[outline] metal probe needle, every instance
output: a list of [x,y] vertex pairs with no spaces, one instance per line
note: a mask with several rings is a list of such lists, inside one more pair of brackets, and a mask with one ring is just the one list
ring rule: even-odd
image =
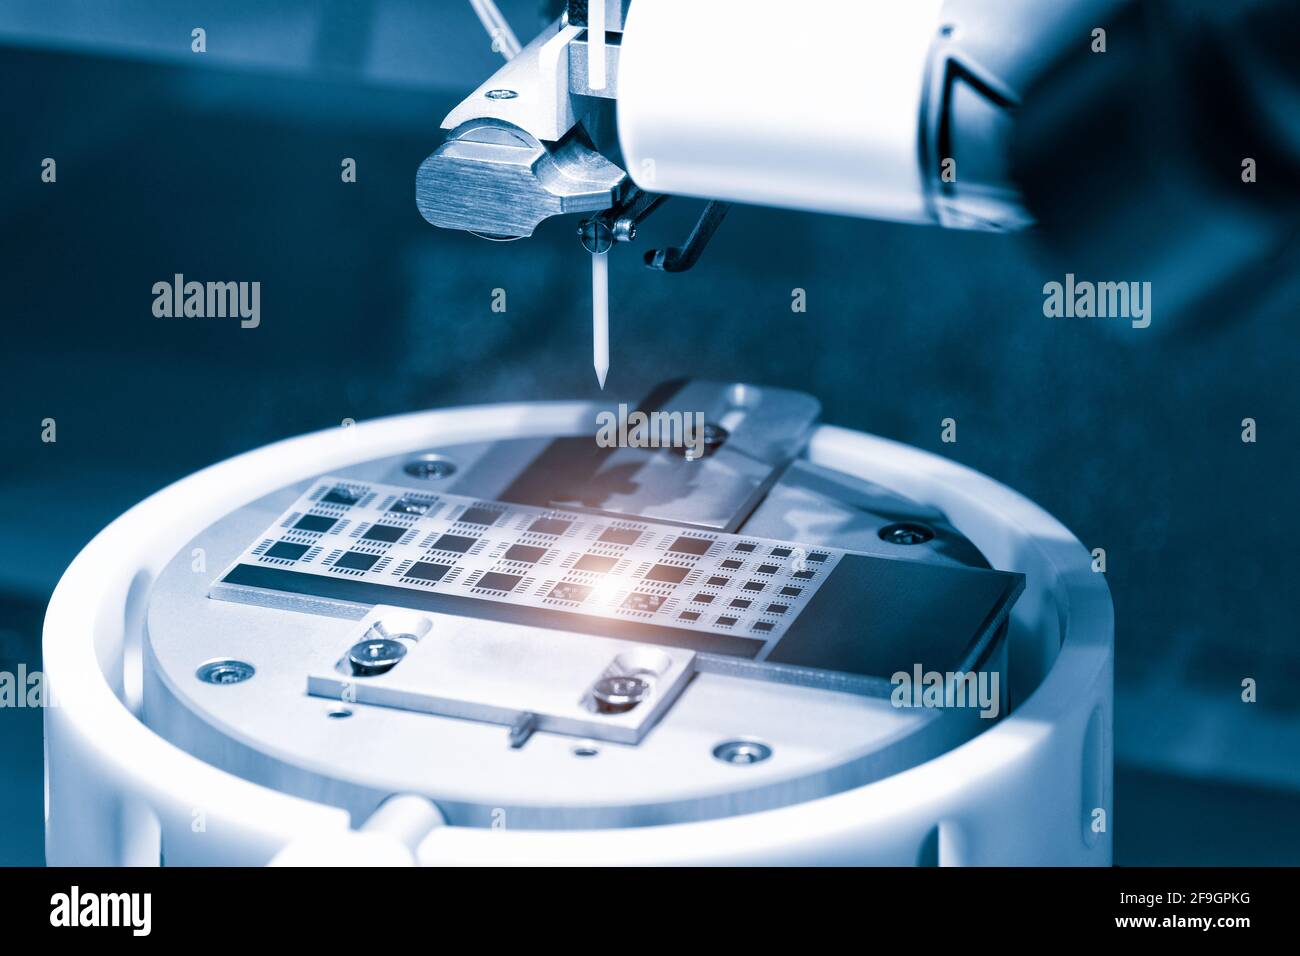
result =
[[600,387],[604,389],[609,366],[608,311],[608,261],[607,254],[592,253],[593,349],[593,364]]

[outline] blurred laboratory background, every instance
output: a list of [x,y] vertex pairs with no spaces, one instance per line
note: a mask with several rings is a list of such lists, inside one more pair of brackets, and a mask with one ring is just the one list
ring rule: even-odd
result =
[[[0,142],[0,206],[5,228],[0,505],[0,671],[39,670],[43,610],[63,569],[98,530],[143,497],[205,465],[297,433],[418,409],[484,402],[600,398],[591,366],[590,271],[570,218],[545,222],[533,238],[501,244],[428,226],[414,206],[415,169],[441,140],[440,119],[500,63],[468,3],[455,0],[183,0],[179,2],[8,0],[0,9],[0,82],[7,120]],[[1295,483],[1300,466],[1296,247],[1238,297],[1218,300],[1208,315],[1163,313],[1158,285],[1150,329],[1115,320],[1045,318],[1042,286],[1067,271],[1031,233],[1005,237],[745,207],[735,207],[694,270],[675,276],[644,269],[641,248],[682,242],[701,204],[676,199],[644,225],[644,242],[611,255],[611,400],[633,401],[671,376],[737,379],[809,391],[823,402],[825,421],[885,436],[957,459],[1039,502],[1091,548],[1104,548],[1117,617],[1114,847],[1117,864],[1300,863],[1300,700]],[[41,712],[0,708],[0,865],[43,863]],[[177,273],[201,280],[261,281],[261,324],[154,317],[152,285]],[[522,38],[536,31],[548,4],[524,0],[500,4]],[[57,159],[57,185],[41,183],[43,158]],[[1241,702],[1241,681],[1257,680],[1258,703]],[[190,52],[193,28],[206,30],[207,53]],[[940,441],[944,418],[958,421],[956,444]],[[1258,441],[1242,443],[1242,419],[1257,420]],[[356,159],[357,182],[341,182],[341,161]],[[57,421],[57,443],[40,440],[45,418]],[[806,312],[791,311],[792,289],[806,290]],[[493,312],[493,289],[506,289],[507,311]]]

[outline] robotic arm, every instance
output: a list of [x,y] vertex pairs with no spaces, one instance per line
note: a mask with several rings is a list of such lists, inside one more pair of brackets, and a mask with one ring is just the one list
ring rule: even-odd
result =
[[[1016,229],[1030,222],[1004,164],[1009,112],[1016,104],[1015,75],[976,40],[987,25],[974,16],[958,21],[942,0],[912,0],[906,3],[764,0],[698,2],[684,0],[606,0],[603,6],[570,0],[564,13],[445,117],[448,139],[420,166],[416,202],[429,223],[495,238],[528,237],[543,219],[568,212],[609,213],[594,237],[588,229],[588,246],[629,239],[651,203],[638,194],[668,194],[965,228]],[[1036,5],[1020,1],[998,5],[1003,18]]]
[[[1261,288],[1261,265],[1294,242],[1300,171],[1299,63],[1284,38],[1300,31],[1300,8],[1291,0],[1247,0],[1226,6],[1207,0],[710,0],[570,0],[561,15],[446,117],[447,140],[423,162],[417,175],[417,205],[429,223],[498,239],[527,237],[549,216],[585,212],[578,237],[595,257],[636,236],[638,224],[670,194],[711,200],[683,247],[646,251],[646,265],[668,272],[691,267],[733,201],[989,232],[1036,226],[1065,269],[1112,278],[1151,277],[1171,312],[1242,294]],[[600,376],[601,318],[597,304],[597,367]]]

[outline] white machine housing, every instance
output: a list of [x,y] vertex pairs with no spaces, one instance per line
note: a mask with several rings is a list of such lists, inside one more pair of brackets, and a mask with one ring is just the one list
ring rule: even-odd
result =
[[806,446],[804,460],[845,475],[864,478],[942,512],[996,568],[1020,571],[1028,580],[1008,622],[1015,710],[979,735],[925,762],[866,785],[765,810],[662,825],[548,829],[443,825],[436,808],[417,795],[396,792],[368,821],[354,820],[339,806],[291,795],[225,771],[169,743],[142,723],[144,619],[153,586],[162,570],[185,544],[228,513],[281,487],[386,456],[418,454],[430,447],[536,436],[579,435],[589,430],[596,408],[584,402],[486,406],[404,415],[290,439],[210,467],[159,492],[119,518],[91,542],[71,565],[51,599],[44,635],[45,673],[57,705],[46,710],[47,786],[47,859],[51,864],[158,865],[215,864],[261,865],[270,862],[469,864],[518,863],[623,864],[1107,864],[1111,863],[1113,618],[1105,576],[1093,572],[1088,551],[1056,520],[1014,492],[962,466],[914,448],[831,426],[819,426]]

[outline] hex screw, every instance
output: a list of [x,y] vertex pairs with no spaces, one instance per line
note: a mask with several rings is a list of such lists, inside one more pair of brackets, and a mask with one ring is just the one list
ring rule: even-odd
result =
[[878,534],[881,539],[889,543],[899,545],[914,545],[924,543],[934,539],[934,531],[926,526],[916,523],[904,522],[889,525],[881,529]]
[[353,673],[357,676],[376,676],[387,672],[397,665],[407,654],[407,647],[399,641],[387,638],[360,640],[349,649],[348,657]]
[[207,663],[201,666],[196,672],[198,679],[208,684],[223,685],[241,683],[251,678],[255,673],[255,669],[252,665],[242,661],[234,660],[221,660]]
[[735,765],[746,765],[761,762],[768,759],[772,754],[772,748],[760,742],[736,739],[725,741],[719,744],[713,749],[712,754],[715,758],[723,762]]
[[599,679],[592,687],[591,693],[597,708],[601,713],[612,714],[628,712],[642,702],[649,693],[650,685],[646,680],[633,676],[612,676]]

